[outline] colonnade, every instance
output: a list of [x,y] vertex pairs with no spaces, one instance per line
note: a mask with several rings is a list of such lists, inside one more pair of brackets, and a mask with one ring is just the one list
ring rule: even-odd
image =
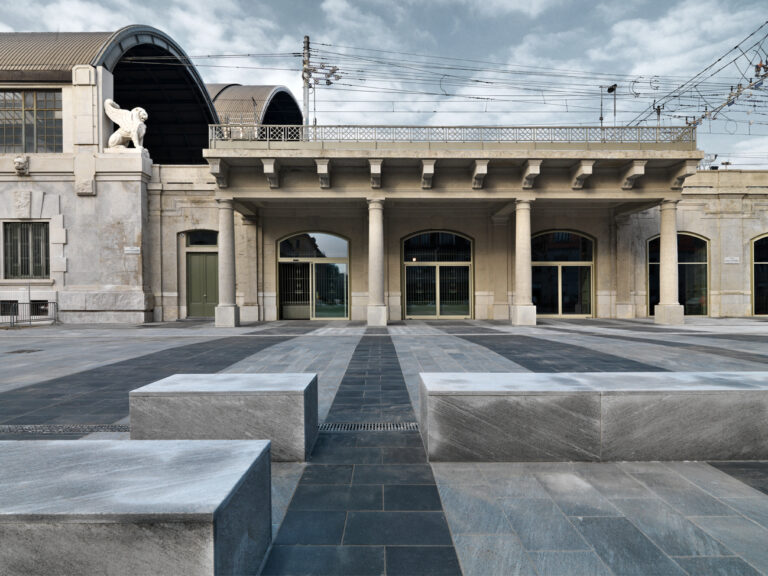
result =
[[[677,200],[666,200],[661,203],[660,246],[660,302],[655,309],[655,322],[661,324],[683,324],[683,308],[678,301],[677,226],[676,222]],[[531,216],[532,200],[517,200],[515,204],[515,255],[514,298],[510,313],[511,323],[515,325],[536,325],[536,307],[533,303],[532,292]],[[215,325],[223,327],[239,326],[239,310],[236,303],[234,217],[233,200],[223,199],[217,201],[219,211],[218,272],[219,303],[215,311]],[[384,199],[368,199],[368,293],[367,322],[369,326],[383,326],[387,324],[388,312],[385,300],[385,245],[384,238]]]

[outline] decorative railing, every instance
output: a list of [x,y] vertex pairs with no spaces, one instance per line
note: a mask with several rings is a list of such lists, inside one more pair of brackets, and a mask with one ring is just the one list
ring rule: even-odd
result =
[[610,143],[625,144],[688,143],[695,147],[696,137],[695,126],[661,127],[634,126],[624,127],[513,127],[491,126],[370,126],[360,125],[326,126],[231,124],[209,125],[209,137],[212,148],[219,141],[304,142],[409,142],[417,143],[446,142],[529,143]]

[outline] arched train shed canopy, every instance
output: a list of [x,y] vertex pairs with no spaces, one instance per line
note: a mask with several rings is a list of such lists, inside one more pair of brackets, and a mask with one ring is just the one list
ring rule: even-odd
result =
[[72,79],[71,69],[77,65],[104,66],[114,77],[114,99],[122,108],[129,109],[139,106],[147,110],[149,116],[144,144],[156,164],[203,164],[202,150],[208,146],[208,124],[219,123],[216,111],[199,74],[181,47],[165,33],[149,26],[131,25],[114,32],[72,33],[0,33],[0,83],[70,83]]
[[224,84],[208,84],[206,86],[216,109],[220,122],[236,124],[292,124],[299,125],[303,123],[303,117],[298,104],[289,90],[283,86]]

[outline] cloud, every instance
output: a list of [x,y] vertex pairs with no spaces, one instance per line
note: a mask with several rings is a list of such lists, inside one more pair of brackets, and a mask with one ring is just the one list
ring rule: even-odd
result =
[[607,38],[602,43],[586,52],[587,58],[596,64],[613,63],[621,64],[623,71],[630,74],[680,75],[687,77],[692,76],[736,44],[762,21],[764,16],[756,5],[739,7],[712,0],[687,0],[670,6],[667,12],[656,18],[642,18],[624,19],[614,23]]
[[536,18],[546,11],[558,5],[563,4],[563,0],[432,0],[429,5],[441,5],[458,7],[459,6],[465,8],[472,15],[481,16],[485,18],[492,18],[514,14],[523,14],[531,18]]

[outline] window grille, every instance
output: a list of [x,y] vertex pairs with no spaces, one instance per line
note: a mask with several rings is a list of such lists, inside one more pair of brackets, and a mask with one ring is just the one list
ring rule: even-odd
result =
[[0,153],[51,153],[62,152],[62,98],[60,90],[0,90]]
[[9,279],[49,278],[49,226],[47,222],[5,222],[3,226],[3,234],[4,278]]

